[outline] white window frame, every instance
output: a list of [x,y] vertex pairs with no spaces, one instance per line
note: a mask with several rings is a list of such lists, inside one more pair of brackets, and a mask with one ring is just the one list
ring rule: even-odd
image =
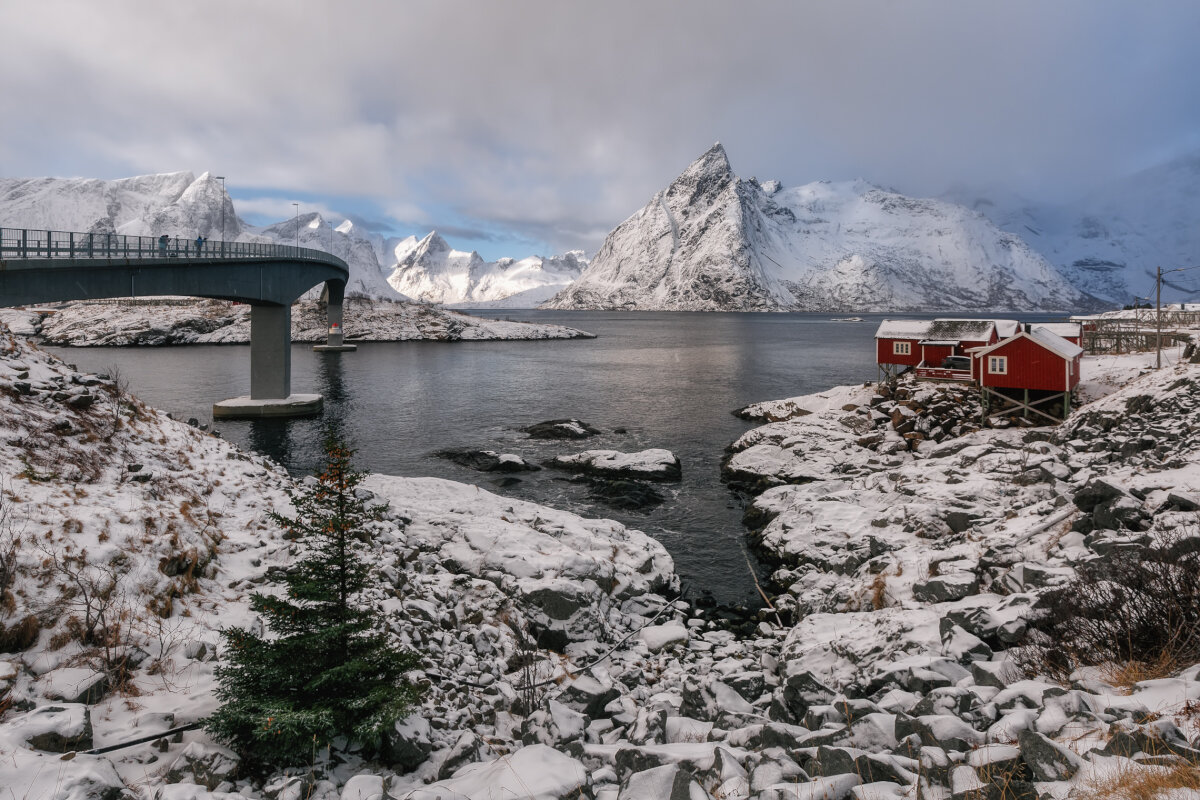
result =
[[893,355],[911,355],[911,342],[907,341],[893,341]]
[[1007,375],[1007,356],[988,356],[988,373],[998,375]]

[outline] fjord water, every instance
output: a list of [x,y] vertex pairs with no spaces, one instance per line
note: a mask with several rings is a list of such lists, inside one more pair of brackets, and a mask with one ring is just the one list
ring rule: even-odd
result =
[[[729,413],[749,403],[798,395],[875,378],[873,335],[883,315],[863,315],[862,321],[835,321],[837,315],[765,313],[499,311],[479,315],[567,325],[597,334],[594,340],[365,343],[354,353],[318,354],[298,344],[292,350],[293,391],[323,393],[326,411],[320,419],[221,421],[215,426],[230,441],[273,457],[295,474],[309,474],[320,461],[323,433],[331,427],[357,448],[356,466],[362,470],[407,476],[436,476],[474,484],[494,492],[592,516],[612,518],[657,537],[670,552],[691,595],[709,591],[720,603],[756,602],[741,507],[719,478],[724,448],[752,426]],[[116,367],[139,398],[182,419],[193,417],[210,424],[212,402],[249,393],[249,346],[191,346],[168,348],[49,348],[84,371],[109,372]],[[587,449],[637,450],[666,447],[682,460],[683,482],[661,486],[666,502],[646,512],[619,511],[588,500],[587,488],[555,470],[519,474],[520,483],[499,487],[500,474],[475,472],[432,455],[452,446],[516,453],[534,462]],[[574,416],[604,431],[602,435],[583,441],[533,441],[517,429],[539,421]]]

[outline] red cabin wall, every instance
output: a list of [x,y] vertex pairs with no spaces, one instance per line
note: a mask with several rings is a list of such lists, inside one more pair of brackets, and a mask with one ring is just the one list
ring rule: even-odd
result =
[[[921,347],[918,339],[882,339],[876,339],[877,345],[877,363],[910,366],[917,366],[921,360]],[[897,341],[907,341],[910,345],[910,355],[893,354],[893,344]]]
[[926,366],[935,367],[939,367],[944,359],[949,356],[954,354],[955,347],[948,345],[921,345],[920,348],[924,354],[924,361]]
[[[1068,380],[1065,359],[1027,338],[1016,338],[981,357],[980,364],[983,385],[990,387],[1052,391],[1060,392],[1072,390],[1079,382],[1080,358],[1072,358],[1072,370]],[[1007,374],[999,375],[988,373],[988,357],[1003,356],[1008,357]]]

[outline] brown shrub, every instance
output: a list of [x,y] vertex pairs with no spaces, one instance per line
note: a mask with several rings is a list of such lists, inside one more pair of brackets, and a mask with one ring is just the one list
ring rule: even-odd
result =
[[20,652],[33,645],[38,639],[41,629],[40,621],[33,615],[28,615],[21,620],[8,627],[0,626],[0,652]]

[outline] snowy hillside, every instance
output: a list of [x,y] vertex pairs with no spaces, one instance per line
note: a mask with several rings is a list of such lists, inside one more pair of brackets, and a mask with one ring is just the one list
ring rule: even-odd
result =
[[774,181],[742,180],[733,173],[723,147],[718,142],[638,212],[612,231],[580,280],[546,304],[550,308],[674,310],[804,310],[813,311],[1058,310],[1092,305],[1089,299],[1016,236],[1000,230],[980,214],[947,202],[911,198],[859,181],[840,183],[821,182],[785,189]]
[[218,241],[221,237],[221,210],[225,211],[225,236],[232,241],[244,232],[244,225],[237,217],[228,194],[222,193],[221,184],[207,173],[197,179],[188,171],[114,180],[43,178],[26,179],[0,178],[0,226],[7,227],[140,235],[205,236]]
[[188,171],[115,180],[45,178],[29,179],[0,178],[0,226],[5,227],[91,232],[113,232],[129,235],[156,236],[166,234],[188,238],[203,236],[214,241],[225,240],[294,244],[332,252],[346,261],[350,269],[347,294],[389,300],[408,299],[388,286],[380,269],[379,252],[383,242],[380,236],[378,247],[370,235],[347,223],[331,233],[328,223],[316,214],[299,217],[299,237],[294,218],[260,230],[238,219],[232,200],[218,180],[207,172],[196,178]]
[[[1012,195],[988,193],[985,200],[962,190],[947,195],[974,207],[1003,229],[1018,234],[1081,289],[1118,305],[1153,296],[1155,269],[1160,266],[1165,270],[1195,265],[1200,242],[1200,151],[1115,181],[1076,202],[1058,206],[1039,205]],[[1163,289],[1164,301],[1200,300],[1200,281],[1192,274],[1168,276]]]
[[587,263],[581,251],[572,251],[563,256],[548,258],[533,256],[519,260],[504,258],[494,262],[486,262],[478,253],[454,250],[435,230],[419,241],[412,237],[396,242],[392,251],[396,259],[387,281],[394,289],[420,301],[447,304],[487,305],[523,293],[532,293],[522,298],[523,302],[535,304],[549,297],[578,278]]

